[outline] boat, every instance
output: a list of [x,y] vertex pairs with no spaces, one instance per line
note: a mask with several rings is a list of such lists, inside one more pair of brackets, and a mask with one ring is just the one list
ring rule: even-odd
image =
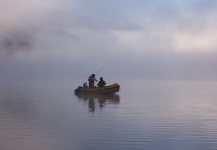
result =
[[108,86],[102,87],[87,88],[79,86],[78,87],[78,88],[73,91],[76,93],[85,93],[100,94],[109,94],[116,93],[120,91],[120,85],[116,83]]

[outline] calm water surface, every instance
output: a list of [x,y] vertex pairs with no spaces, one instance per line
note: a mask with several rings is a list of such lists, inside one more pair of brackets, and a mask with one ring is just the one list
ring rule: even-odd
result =
[[78,95],[74,95],[73,90],[77,87],[77,83],[61,81],[55,82],[18,82],[4,83],[0,85],[0,150],[7,150],[81,150],[121,150],[119,149],[132,150],[206,150],[217,149],[217,82],[209,81],[146,81],[134,81],[128,82],[124,81],[120,82],[121,88],[121,92],[116,95],[106,96]]

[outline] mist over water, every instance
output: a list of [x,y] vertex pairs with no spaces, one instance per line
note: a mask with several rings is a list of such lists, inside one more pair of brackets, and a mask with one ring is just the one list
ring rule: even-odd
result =
[[[18,2],[14,0],[0,0],[0,134],[0,149],[7,150],[20,149],[24,150],[39,149],[49,150],[70,149],[86,149],[90,150],[101,149],[160,149],[192,150],[216,149],[216,114],[216,91],[217,85],[216,81],[217,73],[216,14],[217,2],[212,0],[184,0],[180,1],[162,0],[130,1],[126,0],[112,1],[106,1],[94,0],[89,2],[80,0],[67,1],[63,0],[49,0],[45,2],[41,0],[22,0]],[[74,95],[74,89],[86,82],[89,76],[93,73],[97,74],[97,79],[103,77],[108,85],[119,82],[122,90],[116,95],[106,96]]]
[[[125,6],[120,2],[103,2],[95,1],[96,5],[90,4],[84,5],[85,2],[75,0],[71,2],[61,1],[52,1],[32,3],[22,0],[19,6],[15,7],[13,5],[14,0],[7,1],[1,0],[5,5],[2,9],[1,26],[0,33],[0,58],[1,80],[17,78],[58,78],[76,78],[80,77],[84,78],[90,74],[95,73],[110,59],[112,60],[103,72],[102,76],[112,77],[152,79],[216,79],[217,72],[215,55],[217,46],[215,40],[215,28],[216,24],[215,19],[215,11],[216,3],[212,1],[208,4],[203,1],[188,1],[176,2],[168,1],[124,2]],[[103,7],[107,11],[102,11]]]

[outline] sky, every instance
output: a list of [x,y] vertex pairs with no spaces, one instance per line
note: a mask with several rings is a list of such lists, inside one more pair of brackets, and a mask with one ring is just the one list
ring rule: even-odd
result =
[[108,0],[93,0],[89,1],[83,0],[45,0],[20,0],[18,4],[16,0],[0,0],[0,80],[17,80],[52,79],[68,78],[74,79],[79,78],[86,79],[90,74],[99,72],[97,77],[102,76],[106,78],[149,79],[216,79],[217,75],[217,60],[215,57],[217,53],[217,0]]

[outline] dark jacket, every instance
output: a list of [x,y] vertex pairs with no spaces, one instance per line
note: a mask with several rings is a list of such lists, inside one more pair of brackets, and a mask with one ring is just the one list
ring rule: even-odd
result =
[[106,84],[106,82],[104,80],[100,80],[97,85],[100,87],[104,87]]

